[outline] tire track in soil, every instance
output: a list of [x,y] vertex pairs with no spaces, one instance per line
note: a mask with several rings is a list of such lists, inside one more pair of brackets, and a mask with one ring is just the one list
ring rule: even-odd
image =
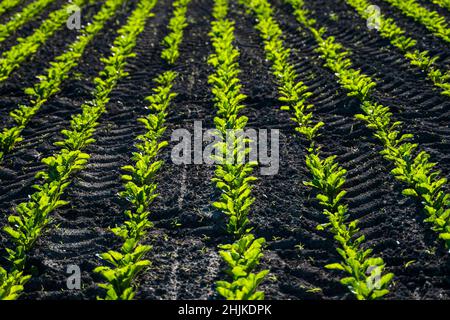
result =
[[334,23],[322,9],[326,3],[322,1],[316,1],[307,6],[315,12],[312,16],[318,20],[319,25],[326,25],[328,30],[327,34],[335,36],[337,41],[341,42],[353,52],[351,58],[355,66],[374,78],[378,83],[374,93],[376,100],[383,104],[391,107],[396,120],[404,122],[405,132],[414,132],[416,142],[432,155],[434,161],[438,162],[441,170],[448,176],[450,172],[449,160],[450,148],[450,128],[448,124],[450,120],[450,99],[440,94],[432,84],[421,72],[410,65],[407,59],[385,40],[379,37],[377,32],[370,32],[365,25],[365,20],[361,19],[352,7],[345,5],[343,1],[336,1],[334,8],[340,18]]
[[[123,79],[111,95],[108,114],[101,119],[101,123],[94,138],[98,141],[86,151],[92,156],[87,168],[78,175],[72,185],[68,188],[66,199],[70,201],[70,205],[54,212],[54,221],[46,234],[42,236],[30,254],[29,264],[33,269],[33,277],[26,288],[25,299],[67,299],[94,298],[99,292],[93,283],[92,269],[99,263],[95,255],[110,248],[116,240],[107,229],[111,224],[113,226],[122,219],[122,204],[115,194],[120,190],[121,184],[119,168],[126,164],[126,158],[130,153],[133,139],[140,129],[136,124],[136,118],[144,113],[144,98],[149,91],[151,78],[160,68],[159,64],[147,63],[155,60],[158,55],[156,43],[163,38],[158,31],[166,18],[160,4],[153,10],[158,15],[149,19],[145,30],[139,37],[136,49],[137,57],[130,60],[127,70],[131,75],[129,79]],[[116,36],[118,28],[125,22],[135,5],[129,5],[126,11],[119,15],[116,23],[112,23],[94,42],[87,52],[85,58],[88,62],[79,66],[79,70],[85,70],[85,76],[92,76],[101,69],[100,56],[109,54],[110,45]],[[66,267],[72,264],[80,266],[82,273],[82,291],[66,289]],[[79,86],[84,95],[79,96],[79,104],[89,99],[93,84],[88,84],[89,78],[72,85]],[[66,116],[58,131],[68,126],[68,113],[80,112],[67,107]],[[52,154],[48,150],[45,155]],[[66,96],[64,90],[61,95]]]
[[[312,101],[316,107],[315,115],[326,123],[320,140],[324,155],[336,154],[340,163],[349,171],[347,185],[349,207],[355,218],[359,218],[361,222],[360,227],[368,239],[367,246],[373,247],[376,254],[381,254],[390,268],[397,276],[390,298],[401,299],[417,297],[428,298],[432,297],[440,298],[448,296],[449,286],[446,280],[448,272],[445,250],[439,246],[431,262],[426,250],[435,245],[433,234],[420,222],[423,218],[416,203],[406,199],[398,192],[400,185],[386,172],[386,164],[379,154],[369,131],[359,123],[353,120],[353,115],[359,110],[359,104],[341,91],[332,74],[321,67],[322,63],[314,52],[314,40],[297,32],[298,24],[282,10],[277,10],[276,17],[285,33],[287,45],[294,46],[293,59],[297,72],[314,93]],[[253,222],[260,221],[256,216],[260,212],[274,220],[285,211],[292,213],[291,219],[297,219],[284,224],[285,229],[275,223],[269,223],[277,235],[289,236],[287,240],[276,243],[290,259],[291,272],[295,272],[300,281],[310,280],[311,287],[321,287],[324,292],[308,297],[332,299],[350,297],[336,280],[339,273],[329,272],[322,267],[327,263],[335,262],[337,258],[333,244],[328,235],[315,230],[315,225],[324,221],[319,207],[311,199],[314,195],[300,183],[308,176],[304,163],[303,143],[291,129],[286,129],[287,139],[286,146],[281,142],[281,176],[275,176],[273,181],[261,179],[260,193],[277,199],[268,204],[266,198],[254,214]],[[260,105],[254,118],[273,119],[266,126],[274,126],[274,118],[277,122],[283,119],[282,126],[289,122],[287,115],[275,109],[268,109]],[[295,290],[298,297],[305,298],[309,295],[304,288],[291,286],[290,290]],[[292,238],[303,243],[305,248],[297,257]],[[416,258],[419,268],[412,266],[406,270],[403,266],[406,262]],[[252,39],[246,38],[244,43],[258,44],[257,34]],[[259,49],[259,58],[260,64],[266,63]],[[286,283],[282,283],[279,288],[286,291]],[[260,203],[262,196],[257,196],[256,203]],[[300,227],[295,230],[288,230],[294,225]],[[267,227],[269,236],[275,233]],[[282,151],[288,149],[295,150],[295,152]]]
[[[153,248],[149,255],[152,265],[151,269],[141,276],[141,286],[137,295],[138,299],[208,299],[215,298],[214,283],[220,270],[220,258],[217,253],[217,245],[224,242],[224,233],[218,229],[222,219],[211,206],[214,189],[211,183],[214,167],[205,165],[175,165],[170,158],[170,152],[177,142],[170,142],[169,146],[163,154],[165,164],[160,176],[160,183],[158,188],[160,195],[154,203],[152,221],[155,221],[155,232],[159,235],[153,238],[154,243],[149,241]],[[193,0],[188,7],[187,15],[189,24],[185,31],[184,39],[180,47],[180,57],[176,65],[176,70],[180,75],[173,91],[178,94],[169,110],[166,133],[168,137],[174,130],[183,128],[193,133],[194,121],[202,121],[203,131],[213,127],[215,109],[207,80],[212,70],[207,64],[207,59],[212,50],[208,35],[212,18],[212,1],[202,0]]]

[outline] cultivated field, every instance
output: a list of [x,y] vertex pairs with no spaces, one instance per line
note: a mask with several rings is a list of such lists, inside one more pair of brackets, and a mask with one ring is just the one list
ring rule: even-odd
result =
[[0,299],[230,299],[234,300],[289,299],[450,299],[450,200],[448,180],[450,169],[450,1],[444,0],[75,0],[0,0]]

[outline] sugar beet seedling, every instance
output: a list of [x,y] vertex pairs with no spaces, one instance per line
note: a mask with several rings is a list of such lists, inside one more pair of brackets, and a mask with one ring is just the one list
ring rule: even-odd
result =
[[432,0],[430,1],[438,5],[443,8],[448,9],[446,10],[450,11],[450,0]]
[[88,0],[75,0],[74,3],[70,3],[55,11],[49,14],[48,18],[29,36],[25,38],[19,38],[18,43],[9,50],[2,53],[0,57],[0,82],[7,80],[11,73],[15,70],[28,58],[35,54],[40,47],[42,45],[59,29],[64,25],[72,12],[68,9],[74,5],[83,6]]
[[182,42],[184,29],[188,26],[186,15],[188,6],[191,0],[177,0],[173,2],[174,11],[173,16],[170,20],[168,28],[172,31],[163,39],[162,46],[163,44],[164,48],[162,52],[162,58],[170,64],[174,64],[180,55],[179,50],[180,43]]
[[2,42],[11,35],[17,30],[25,24],[30,21],[36,19],[41,12],[52,3],[56,0],[36,0],[28,5],[21,11],[17,13],[13,16],[11,18],[7,23],[0,25],[0,42]]
[[129,202],[131,209],[125,211],[126,220],[124,224],[111,229],[113,233],[122,239],[123,243],[119,251],[111,250],[100,255],[101,258],[111,266],[99,266],[93,271],[102,275],[107,282],[99,285],[106,290],[105,300],[132,300],[135,295],[135,286],[132,282],[142,270],[151,264],[145,257],[146,253],[151,250],[151,246],[140,244],[153,224],[149,221],[151,205],[157,196],[157,177],[163,162],[157,158],[161,150],[168,145],[167,141],[162,139],[165,129],[167,110],[171,101],[176,95],[172,90],[173,83],[177,76],[176,72],[168,71],[158,76],[154,81],[157,85],[153,94],[146,99],[151,103],[148,108],[150,112],[146,117],[140,118],[139,122],[145,126],[146,132],[138,137],[136,147],[138,151],[133,153],[133,165],[122,167],[128,173],[121,176],[125,182],[124,189],[119,195]]

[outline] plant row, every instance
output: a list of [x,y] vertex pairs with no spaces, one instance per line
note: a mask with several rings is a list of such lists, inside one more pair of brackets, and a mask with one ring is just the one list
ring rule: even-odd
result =
[[182,41],[183,37],[183,31],[188,25],[186,17],[187,8],[191,0],[175,0],[173,4],[174,10],[173,16],[169,22],[168,28],[171,32],[164,38],[162,44],[164,48],[162,52],[162,58],[170,64],[174,64],[180,55],[179,50],[179,46]]
[[[25,38],[19,38],[18,43],[9,50],[3,53],[0,57],[0,82],[5,81],[13,71],[19,68],[20,64],[37,52],[41,45],[45,43],[57,30],[64,26],[70,14],[70,10],[67,9],[74,5],[72,4],[66,4],[64,7],[49,14],[48,18],[29,36]],[[87,1],[85,0],[75,0],[74,3],[81,6]]]
[[299,23],[310,30],[319,46],[317,50],[325,62],[325,66],[331,70],[338,78],[339,84],[347,91],[349,96],[357,97],[361,103],[361,108],[364,114],[359,114],[355,117],[365,122],[368,128],[375,131],[374,135],[382,144],[384,148],[381,152],[385,159],[389,160],[395,167],[391,172],[397,180],[404,182],[408,187],[401,192],[406,196],[412,196],[420,200],[427,215],[425,222],[430,223],[432,230],[436,231],[441,239],[450,247],[450,195],[445,192],[444,187],[447,182],[447,178],[439,178],[440,172],[434,169],[435,163],[430,162],[430,155],[423,151],[417,151],[418,145],[411,142],[413,134],[402,134],[401,122],[392,120],[392,114],[389,108],[374,101],[371,97],[372,89],[377,85],[370,77],[352,67],[352,61],[348,58],[349,52],[340,44],[336,42],[334,37],[325,37],[325,28],[316,29],[314,20],[308,18],[309,13],[303,6],[303,0],[285,0],[295,8],[295,15]]
[[145,117],[138,119],[145,126],[146,132],[138,137],[136,147],[138,151],[133,153],[133,164],[122,168],[129,173],[121,176],[125,182],[124,189],[119,195],[128,201],[131,209],[125,211],[126,221],[121,225],[111,229],[114,234],[122,239],[123,243],[119,251],[111,250],[100,255],[103,260],[112,266],[99,266],[93,271],[100,274],[108,282],[98,285],[106,290],[105,300],[132,300],[135,295],[135,288],[133,282],[139,272],[151,264],[145,257],[146,253],[151,250],[151,246],[140,244],[153,224],[149,219],[151,205],[157,196],[157,175],[164,161],[157,159],[161,149],[168,145],[167,140],[161,140],[166,129],[165,125],[168,107],[176,94],[171,92],[174,80],[177,76],[176,72],[168,71],[159,76],[154,80],[157,85],[152,96],[145,98],[151,103],[148,107],[150,113]]
[[[396,25],[396,24],[392,18],[386,18],[381,12],[378,17],[380,24],[379,32],[382,37],[387,39],[404,54],[407,59],[409,59],[411,64],[421,69],[433,83],[436,86],[442,89],[441,94],[448,96],[450,96],[450,71],[445,72],[445,73],[438,68],[435,63],[439,58],[438,56],[431,57],[428,51],[423,51],[415,49],[417,41],[405,35],[405,31]],[[372,14],[367,8],[372,4],[367,0],[345,0],[349,5],[355,8],[359,15],[364,19],[369,19]]]
[[436,36],[442,39],[447,42],[450,42],[450,29],[444,17],[440,15],[435,11],[428,10],[428,9],[422,6],[415,0],[384,0],[401,11],[407,16],[422,24],[423,25]]
[[15,124],[9,128],[4,128],[0,135],[0,161],[2,161],[4,155],[12,151],[16,144],[23,140],[21,134],[29,122],[37,113],[50,97],[54,95],[60,91],[62,82],[68,78],[72,69],[78,64],[87,46],[104,27],[106,22],[114,17],[115,13],[126,0],[107,0],[98,13],[93,18],[92,22],[83,29],[81,33],[73,43],[69,45],[66,51],[50,63],[50,68],[46,69],[46,74],[37,76],[39,80],[33,87],[25,88],[25,93],[30,96],[30,101],[28,105],[20,105],[14,110],[9,113]]
[[315,107],[306,101],[312,94],[304,83],[298,80],[294,65],[290,63],[290,50],[284,46],[282,31],[273,16],[272,8],[266,0],[252,0],[247,3],[257,18],[256,28],[259,32],[264,44],[267,59],[271,64],[271,69],[277,84],[279,95],[279,101],[284,104],[281,109],[290,112],[296,126],[295,130],[301,134],[311,145],[307,148],[306,165],[312,176],[312,180],[304,184],[314,188],[319,192],[316,197],[323,208],[323,214],[327,217],[328,222],[317,227],[318,230],[327,230],[332,233],[338,246],[336,249],[341,257],[341,262],[328,265],[325,268],[341,270],[348,275],[340,280],[359,299],[377,299],[388,293],[388,287],[393,276],[391,273],[385,274],[385,264],[382,258],[372,256],[372,249],[363,249],[364,235],[357,236],[359,232],[357,220],[349,221],[349,214],[347,205],[342,204],[346,191],[342,189],[345,182],[346,171],[336,161],[335,156],[330,156],[322,160],[320,153],[320,148],[316,146],[316,141],[320,128],[324,126],[323,122],[314,120],[311,110]]
[[4,41],[8,37],[12,35],[12,34],[26,23],[37,18],[40,13],[55,0],[36,0],[23,9],[22,11],[15,14],[7,23],[0,25],[0,42]]
[[[134,164],[123,167],[127,174],[121,176],[124,181],[124,191],[120,193],[121,197],[128,201],[131,209],[125,211],[126,221],[121,225],[112,229],[113,233],[122,239],[123,243],[119,251],[111,250],[99,256],[110,266],[98,266],[94,271],[101,274],[107,282],[99,285],[106,290],[105,300],[130,300],[134,298],[136,285],[133,283],[140,272],[152,263],[145,257],[152,247],[141,244],[148,231],[153,225],[149,218],[151,213],[150,208],[157,195],[157,182],[158,174],[164,162],[158,159],[161,150],[168,144],[167,140],[163,140],[163,136],[166,129],[165,125],[167,114],[167,110],[171,102],[177,95],[171,91],[178,74],[172,71],[167,71],[154,78],[157,87],[153,89],[153,94],[145,99],[151,104],[147,108],[150,112],[147,116],[137,120],[146,128],[146,132],[136,138],[137,142],[136,147],[138,151],[133,153],[132,160]],[[177,28],[173,28],[173,24],[168,26],[169,32],[168,38],[175,33],[180,36],[177,46],[182,42],[183,33]],[[175,17],[178,13],[180,4],[175,4],[174,9]],[[175,63],[179,55],[172,56],[171,64]],[[160,58],[166,58],[163,51]]]
[[263,255],[262,250],[265,242],[264,238],[255,239],[249,226],[250,221],[248,217],[251,206],[255,199],[251,196],[252,184],[256,179],[252,174],[253,169],[257,164],[251,161],[245,161],[245,157],[251,150],[245,146],[250,141],[241,134],[247,123],[248,117],[238,115],[245,106],[241,102],[247,97],[241,93],[242,86],[238,77],[240,72],[238,62],[239,52],[234,45],[234,22],[227,19],[228,9],[229,4],[228,0],[216,0],[213,11],[213,19],[210,36],[214,50],[207,61],[214,69],[214,73],[209,76],[209,82],[212,88],[216,110],[215,122],[217,138],[215,159],[217,164],[214,177],[212,181],[220,192],[220,198],[212,205],[227,217],[227,231],[233,239],[232,243],[220,245],[219,253],[228,266],[226,272],[230,280],[217,281],[216,286],[217,292],[226,299],[233,300],[260,300],[264,298],[264,293],[257,288],[270,271],[266,270],[254,273]]
[[0,4],[0,15],[2,15],[6,12],[15,7],[23,1],[19,0],[3,0]]
[[111,49],[111,55],[107,58],[102,58],[105,67],[94,81],[96,85],[93,94],[94,98],[82,105],[82,112],[73,116],[70,122],[70,129],[61,132],[65,139],[54,144],[61,149],[52,156],[41,160],[47,167],[47,169],[37,173],[36,178],[41,178],[44,183],[33,186],[37,191],[29,196],[28,201],[19,204],[15,209],[15,213],[8,217],[9,225],[4,228],[14,246],[14,249],[7,249],[7,259],[11,264],[9,272],[0,267],[0,299],[16,299],[23,289],[23,285],[30,277],[24,273],[27,253],[32,247],[50,221],[50,213],[59,207],[69,203],[61,199],[65,190],[70,184],[74,173],[85,168],[89,155],[82,151],[95,141],[93,138],[100,116],[105,113],[110,94],[120,79],[128,75],[124,70],[128,59],[134,56],[133,50],[136,44],[137,37],[143,30],[148,17],[152,16],[151,11],[157,0],[141,0],[125,25],[121,27]]

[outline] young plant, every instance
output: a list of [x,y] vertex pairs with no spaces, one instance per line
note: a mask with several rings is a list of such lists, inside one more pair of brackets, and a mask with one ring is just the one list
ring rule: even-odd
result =
[[327,265],[326,268],[345,272],[349,275],[341,279],[341,283],[349,288],[350,291],[355,294],[356,298],[360,300],[372,299],[378,299],[389,293],[388,287],[394,275],[390,273],[385,274],[385,264],[382,258],[378,257],[371,257],[373,249],[362,249],[362,245],[366,238],[362,235],[358,237],[359,229],[357,228],[358,220],[348,221],[348,206],[340,204],[347,191],[342,190],[345,182],[346,170],[340,167],[333,156],[321,160],[317,150],[309,150],[306,160],[306,164],[313,177],[312,180],[304,183],[305,185],[315,188],[319,192],[316,197],[321,205],[325,208],[324,213],[327,217],[329,222],[318,226],[317,230],[329,230],[334,236],[334,238],[339,245],[338,252],[342,259],[341,262]]
[[0,266],[0,300],[16,300],[20,295],[24,288],[25,283],[30,279],[30,276],[24,276],[22,272],[16,271],[8,272]]
[[256,274],[252,272],[259,264],[262,257],[263,257],[262,248],[265,242],[264,238],[255,239],[254,235],[247,234],[232,244],[221,245],[219,253],[223,259],[228,265],[227,274],[231,277],[231,282],[227,281],[218,281],[216,284],[218,293],[228,300],[264,300],[264,293],[256,290],[270,271],[264,270]]
[[3,0],[0,4],[0,15],[2,15],[8,11],[12,9],[18,5],[23,1],[20,0]]
[[[7,80],[11,73],[15,70],[28,58],[37,52],[38,49],[59,29],[64,25],[71,14],[69,8],[75,4],[69,3],[62,8],[49,14],[49,16],[32,34],[25,38],[19,38],[18,43],[9,50],[2,53],[0,57],[0,82]],[[87,0],[76,0],[74,2],[77,6],[81,6],[85,4]]]
[[146,253],[151,250],[150,246],[141,245],[137,243],[136,239],[130,238],[125,241],[121,248],[120,252],[116,251],[109,251],[100,255],[102,259],[112,265],[114,267],[101,266],[96,268],[94,272],[100,273],[107,282],[108,283],[99,284],[100,287],[106,290],[105,300],[133,300],[135,293],[132,282],[139,273],[150,265],[150,261],[142,259]]
[[148,97],[150,114],[137,120],[144,125],[146,132],[136,138],[139,142],[135,145],[139,152],[133,153],[132,159],[134,163],[122,168],[129,173],[122,175],[125,190],[119,195],[130,203],[131,209],[125,211],[126,221],[121,225],[110,230],[124,241],[119,251],[111,250],[99,256],[110,266],[100,266],[94,269],[94,272],[99,273],[107,282],[98,285],[106,290],[105,300],[132,300],[135,295],[135,287],[134,280],[140,272],[150,265],[150,261],[145,259],[146,254],[151,250],[150,246],[140,244],[153,224],[149,221],[150,207],[157,195],[157,183],[156,179],[163,162],[156,159],[161,149],[168,145],[167,141],[161,141],[165,131],[166,111],[176,94],[172,93],[172,87],[178,73],[168,71],[153,79],[158,86],[153,89],[154,94]]
[[384,149],[381,153],[385,158],[393,163],[395,167],[391,172],[398,180],[404,182],[408,187],[401,192],[406,196],[410,196],[419,198],[428,216],[424,221],[431,224],[431,229],[438,233],[439,237],[445,241],[447,247],[450,248],[450,195],[444,191],[444,187],[447,182],[447,178],[439,178],[440,172],[433,170],[436,164],[429,161],[430,155],[424,151],[416,152],[419,145],[407,142],[414,137],[410,134],[401,134],[401,122],[392,122],[391,118],[392,114],[387,107],[369,101],[365,101],[362,106],[364,113],[356,115],[357,118],[366,122],[368,127],[375,131],[375,136],[382,142]]
[[450,0],[430,0],[434,3],[440,6],[441,7],[446,9],[450,11]]

